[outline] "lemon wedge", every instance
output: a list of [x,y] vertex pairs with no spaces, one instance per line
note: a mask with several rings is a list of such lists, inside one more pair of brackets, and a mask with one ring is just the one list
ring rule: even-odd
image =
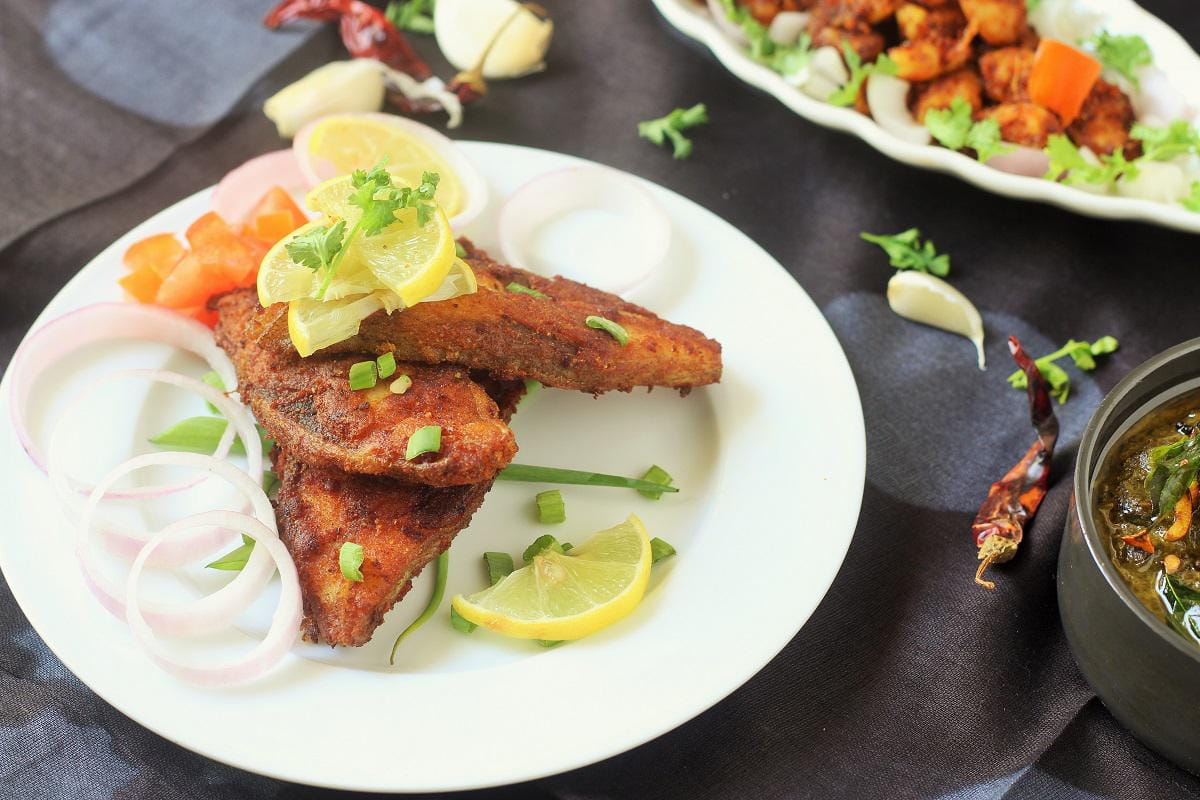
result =
[[976,349],[979,370],[985,370],[984,329],[980,313],[967,297],[944,280],[930,274],[915,270],[898,271],[889,281],[886,294],[890,307],[899,316],[966,337],[973,343]]
[[637,516],[631,515],[624,522],[596,534],[564,555],[549,549],[534,557],[530,564],[513,572],[493,586],[468,596],[458,595],[451,600],[454,610],[468,621],[509,637],[550,640],[572,640],[591,634],[620,620],[632,612],[644,595],[651,571],[651,543],[645,527]]
[[398,184],[413,187],[420,185],[423,172],[436,172],[441,176],[434,198],[448,216],[453,217],[466,206],[465,192],[460,178],[436,151],[420,139],[400,127],[378,117],[355,115],[332,115],[324,118],[314,126],[307,143],[308,155],[328,161],[339,173],[349,173],[356,169],[369,169],[386,158],[386,167]]

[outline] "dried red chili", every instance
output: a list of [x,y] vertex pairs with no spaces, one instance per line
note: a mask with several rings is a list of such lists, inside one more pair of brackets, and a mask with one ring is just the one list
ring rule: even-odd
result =
[[984,572],[994,564],[1003,563],[1013,558],[1022,539],[1025,524],[1034,516],[1047,491],[1053,452],[1059,431],[1059,425],[1054,413],[1048,385],[1034,362],[1022,348],[1018,339],[1010,336],[1008,342],[1013,358],[1027,377],[1031,421],[1039,437],[1018,463],[1011,468],[1000,481],[993,483],[971,527],[981,564],[975,575],[975,583],[993,590],[995,583],[983,579]]

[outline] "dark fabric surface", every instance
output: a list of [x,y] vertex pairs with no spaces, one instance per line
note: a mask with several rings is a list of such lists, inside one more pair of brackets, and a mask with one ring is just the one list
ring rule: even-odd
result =
[[[495,86],[454,135],[547,148],[594,159],[660,182],[726,217],[780,260],[822,307],[846,349],[862,394],[868,433],[868,479],[860,522],[841,574],[808,624],[764,670],[719,705],[653,743],[599,764],[527,785],[471,794],[483,798],[789,798],[793,797],[1166,798],[1200,795],[1200,782],[1148,751],[1115,723],[1079,675],[1066,645],[1055,605],[1055,561],[1070,490],[1068,476],[1082,426],[1105,391],[1136,363],[1197,331],[1164,310],[1166,285],[1174,307],[1189,308],[1200,296],[1193,274],[1197,238],[1145,225],[1083,218],[1052,208],[991,196],[951,178],[895,164],[853,138],[809,124],[727,74],[707,53],[676,35],[646,2],[564,2],[548,4],[559,27],[545,74]],[[327,29],[256,81],[285,52],[264,52],[184,116],[150,122],[120,107],[120,91],[100,100],[76,85],[66,103],[46,94],[30,107],[8,102],[29,87],[71,83],[66,66],[42,75],[51,46],[42,42],[41,5],[7,1],[0,36],[0,244],[19,235],[0,252],[0,364],[5,363],[36,314],[70,276],[108,243],[147,216],[212,182],[245,158],[281,146],[258,106],[270,92],[341,52]],[[207,761],[139,728],[89,692],[54,659],[0,586],[0,798],[281,798],[341,796],[268,780]],[[1018,332],[1033,351],[1046,352],[1067,339],[1116,335],[1123,347],[1090,376],[1073,372],[1073,398],[1058,411],[1064,427],[1053,487],[1015,562],[996,570],[996,592],[975,588],[969,522],[988,485],[1015,461],[1031,439],[1023,395],[1007,388],[1003,336]],[[857,239],[860,231],[891,232],[917,225],[954,259],[953,282],[984,311],[991,369],[980,374],[964,341],[906,323],[888,313],[882,293],[890,270],[877,250]],[[701,100],[708,104],[713,124],[695,133],[695,156],[683,164],[635,137],[634,123]],[[1195,0],[1146,0],[1146,5],[1200,46]],[[88,130],[89,161],[38,131],[43,124]],[[78,194],[29,195],[47,173],[81,186]],[[187,5],[189,29],[208,31],[215,5]],[[249,34],[223,42],[233,52],[262,41]],[[803,524],[819,524],[820,509],[812,509]]]

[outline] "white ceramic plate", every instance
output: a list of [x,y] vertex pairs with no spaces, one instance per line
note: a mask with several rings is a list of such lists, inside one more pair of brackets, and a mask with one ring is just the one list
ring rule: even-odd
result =
[[[1192,232],[1200,232],[1200,213],[1191,212],[1178,205],[1090,193],[1056,182],[1010,174],[987,166],[966,155],[937,146],[909,143],[884,130],[870,118],[853,110],[821,102],[787,83],[780,75],[751,59],[713,20],[705,5],[694,0],[653,0],[657,8],[674,28],[706,45],[727,69],[744,81],[776,97],[795,113],[820,125],[852,133],[891,158],[910,165],[950,173],[991,192],[1007,196],[1048,202],[1082,214],[1105,218],[1135,219]],[[1156,65],[1164,71],[1192,108],[1200,108],[1200,57],[1177,32],[1130,0],[1085,0],[1087,9],[1103,16],[1104,26],[1114,33],[1142,35],[1153,51]]]
[[[517,782],[579,767],[630,749],[694,717],[748,680],[796,634],[823,596],[840,566],[858,518],[864,478],[865,442],[860,403],[850,369],[830,329],[806,294],[768,254],[720,218],[668,190],[643,182],[671,217],[674,239],[667,267],[629,296],[668,318],[697,327],[724,344],[724,380],[684,398],[663,390],[600,396],[543,390],[524,401],[514,421],[523,462],[638,475],[653,462],[668,468],[683,491],[654,503],[629,490],[563,487],[569,521],[552,532],[573,542],[636,511],[654,534],[674,543],[680,555],[657,566],[648,596],[631,617],[590,638],[548,650],[479,630],[467,637],[450,628],[447,607],[404,643],[395,669],[386,665],[391,640],[425,604],[433,579],[425,573],[365,648],[341,650],[301,644],[265,681],[235,690],[200,690],[162,673],[135,649],[128,631],[85,590],[45,479],[28,461],[7,424],[0,426],[0,471],[6,534],[0,538],[0,565],[15,596],[37,631],[64,663],[99,695],[136,721],[189,749],[247,770],[306,784],[374,791],[454,790]],[[543,531],[531,512],[536,484],[498,483],[471,525],[452,545],[449,593],[474,591],[486,584],[479,556],[484,550],[519,552]],[[198,400],[133,385],[109,407],[96,406],[90,433],[106,444],[86,447],[79,473],[91,477],[125,457],[157,427],[203,410]],[[39,324],[87,303],[116,298],[121,253],[131,242],[157,231],[181,231],[208,206],[205,190],[158,214],[114,243],[76,276],[44,311]],[[534,175],[587,162],[560,154],[470,141],[462,149],[480,165],[495,198],[503,198]],[[60,380],[78,382],[122,364],[159,365],[170,356],[159,349],[108,345],[75,358]],[[495,204],[467,233],[491,246],[497,209]],[[9,419],[7,381],[0,388],[0,419]],[[38,388],[52,420],[55,393]],[[267,610],[258,609],[246,628],[260,627]]]

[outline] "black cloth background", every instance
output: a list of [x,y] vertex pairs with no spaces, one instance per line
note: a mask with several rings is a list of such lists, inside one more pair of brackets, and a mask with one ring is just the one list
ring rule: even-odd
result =
[[[850,358],[868,415],[868,478],[862,514],[844,566],[826,599],[788,647],[745,686],[701,716],[641,748],[589,767],[525,785],[463,795],[484,798],[1094,797],[1161,799],[1200,795],[1200,781],[1149,752],[1114,722],[1080,676],[1067,648],[1055,605],[1055,565],[1078,432],[1104,391],[1141,360],[1200,331],[1189,320],[1200,294],[1194,275],[1197,237],[1141,224],[1084,218],[1050,207],[993,196],[960,181],[893,162],[854,138],[810,124],[728,74],[707,52],[674,33],[647,2],[547,2],[558,27],[545,74],[494,86],[453,136],[542,147],[593,159],[661,183],[713,210],[758,241],[796,277],[830,319]],[[0,140],[0,157],[60,164],[83,188],[83,206],[60,199],[57,216],[33,229],[20,172],[0,170],[0,208],[15,240],[0,251],[0,365],[5,364],[32,320],[69,277],[112,240],[151,214],[213,182],[247,157],[282,146],[259,107],[268,93],[342,53],[332,30],[322,30],[246,91],[221,121],[168,130],[147,125],[147,147],[171,146],[156,169],[139,160],[134,171],[87,170],[48,142]],[[212,763],[147,732],[94,696],[53,658],[0,585],[0,798],[329,798],[348,795],[280,783]],[[1075,394],[1059,411],[1066,430],[1051,491],[1014,563],[996,569],[997,591],[984,593],[969,580],[976,563],[968,523],[987,486],[1020,456],[1030,437],[1023,395],[1007,388],[1002,338],[1017,331],[1040,353],[1069,339],[1117,335],[1123,346],[1088,377],[1073,371]],[[982,308],[988,328],[990,371],[977,374],[961,341],[902,322],[887,313],[881,294],[890,271],[877,250],[857,239],[859,231],[892,232],[916,225],[954,258],[953,282]],[[695,154],[685,163],[635,137],[635,122],[699,101],[707,103],[713,123],[695,131]],[[0,27],[0,91],[13,91],[42,58],[36,43],[12,47],[28,31]],[[1200,47],[1196,0],[1146,0],[1146,5]],[[0,9],[36,29],[38,15],[12,0]],[[138,149],[138,122],[120,128],[121,148]],[[206,6],[188,4],[188,25],[204,30]],[[0,130],[8,130],[18,109],[6,103]],[[819,524],[820,509],[803,509],[804,524]],[[74,122],[87,127],[90,111],[84,106]],[[45,114],[34,103],[19,113]]]

